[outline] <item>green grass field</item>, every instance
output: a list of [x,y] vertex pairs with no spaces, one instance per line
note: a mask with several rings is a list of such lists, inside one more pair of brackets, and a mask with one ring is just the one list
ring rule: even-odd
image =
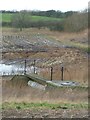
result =
[[[42,16],[30,16],[30,19],[33,21],[59,21],[63,19],[60,18],[54,18]],[[13,13],[3,13],[2,16],[2,22],[11,22],[11,20],[14,15]]]
[[79,109],[86,108],[87,109],[88,108],[88,104],[86,103],[62,103],[58,104],[60,103],[56,104],[58,103],[54,104],[45,102],[43,103],[24,103],[26,102],[19,103],[15,103],[11,102],[13,103],[3,103],[2,105],[2,109],[9,109],[7,108],[16,109],[22,109],[35,108],[35,109],[38,108],[46,108],[57,109],[61,109],[59,108],[63,109],[61,108],[70,109],[76,108]]
[[3,14],[2,15],[2,22],[10,22],[13,15],[14,14],[9,13],[5,13]]

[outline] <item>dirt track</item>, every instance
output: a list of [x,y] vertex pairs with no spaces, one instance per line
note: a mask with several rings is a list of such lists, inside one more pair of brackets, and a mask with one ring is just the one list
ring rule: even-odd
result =
[[73,109],[74,110],[66,109],[56,109],[58,110],[50,109],[37,109],[39,110],[35,109],[37,110],[33,109],[19,110],[11,109],[7,109],[9,110],[3,110],[2,115],[3,117],[8,118],[88,118],[88,111],[85,109],[79,109],[81,110]]

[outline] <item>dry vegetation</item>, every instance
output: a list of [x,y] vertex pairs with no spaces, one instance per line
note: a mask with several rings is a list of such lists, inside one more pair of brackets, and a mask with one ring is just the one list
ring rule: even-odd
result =
[[[26,38],[29,40],[25,40],[29,42],[35,41],[33,42],[38,42],[38,39],[40,39],[40,38],[36,38],[39,34],[39,37],[41,37],[41,47],[49,49],[45,52],[30,52],[30,51],[26,54],[25,55],[26,51],[17,52],[17,51],[13,53],[13,52],[10,51],[10,52],[3,54],[3,59],[12,60],[16,59],[17,58],[23,58],[28,57],[26,58],[41,59],[47,59],[47,61],[46,62],[40,61],[42,62],[36,65],[40,67],[45,69],[40,73],[42,76],[46,76],[49,80],[50,79],[50,75],[49,75],[48,71],[50,71],[50,67],[53,66],[54,68],[54,72],[53,79],[57,79],[56,80],[61,78],[60,74],[60,68],[61,64],[63,64],[65,68],[64,75],[64,79],[67,80],[73,80],[78,81],[82,83],[88,84],[88,57],[87,53],[83,51],[82,47],[85,48],[87,47],[88,42],[87,38],[88,40],[87,34],[88,36],[88,31],[86,30],[82,32],[76,33],[75,33],[55,32],[43,29],[40,30],[32,28],[30,29],[25,29],[21,32],[16,29],[16,30],[12,28],[3,28],[3,35],[12,35],[27,36]],[[47,46],[47,45],[45,46],[42,41],[43,41],[45,40],[43,39],[48,40],[52,42],[56,42],[59,41],[59,44],[67,45],[67,46],[71,44],[72,46],[73,47],[77,46],[77,48],[70,48],[53,47],[52,45]],[[34,36],[34,38],[31,37]],[[46,70],[45,68],[46,66]],[[39,42],[40,44],[40,41]],[[18,48],[17,49],[18,51]]]
[[2,91],[2,96],[3,106],[2,116],[6,118],[27,118],[87,118],[88,116],[87,104],[88,102],[88,89],[86,88],[73,88],[75,89],[68,88],[50,89],[43,91],[38,89],[32,88],[29,86],[27,86],[25,79],[21,79],[11,82],[13,81],[8,81],[6,77],[5,79],[3,76]]
[[87,103],[88,93],[87,88],[75,87],[77,88],[55,88],[57,89],[53,88],[50,88],[45,91],[33,88],[32,88],[29,86],[27,86],[27,82],[25,82],[29,80],[28,79],[24,77],[17,79],[17,80],[15,79],[12,81],[9,80],[9,81],[4,77],[3,76],[2,87],[2,96],[3,102],[37,102],[35,103],[40,102],[46,102],[46,101],[50,103],[68,103],[66,102],[71,103]]
[[[88,85],[88,57],[86,52],[84,51],[80,47],[74,48],[64,48],[49,46],[43,46],[48,48],[48,51],[46,52],[28,52],[27,54],[28,58],[33,58],[38,59],[45,58],[48,60],[45,62],[37,63],[37,66],[42,68],[42,70],[39,74],[42,76],[47,78],[50,79],[50,75],[49,73],[51,65],[52,67],[53,65],[54,69],[53,79],[58,80],[60,80],[61,77],[60,68],[61,63],[65,64],[64,65],[64,80],[68,80],[80,82],[84,87]],[[3,102],[28,102],[26,103],[35,102],[39,102],[58,103],[79,103],[77,104],[83,103],[87,103],[88,101],[88,92],[87,88],[77,88],[73,89],[69,88],[55,89],[51,89],[46,91],[42,91],[34,88],[28,87],[26,83],[24,82],[19,83],[13,82],[12,84],[9,80],[12,78],[3,77],[2,80],[3,80],[2,85],[2,91],[3,95],[2,96]],[[69,43],[74,46],[80,44],[78,45],[87,47],[87,30],[84,31],[79,33],[74,33],[54,32],[50,31],[47,29],[40,29],[42,30],[34,29],[24,29],[24,30],[20,32],[19,30],[11,28],[3,28],[3,35],[12,35],[27,36],[29,42],[32,41],[31,36],[38,35],[45,36],[43,37],[48,39],[48,40],[57,42],[58,41],[63,44],[65,45],[69,45]],[[16,58],[25,58],[25,52],[13,52],[9,51],[11,52],[1,54],[3,55],[2,58],[6,60],[13,60]],[[87,114],[86,111],[88,110],[85,110],[84,113],[80,111],[78,111],[78,114],[81,114],[81,118],[85,112],[86,115]],[[4,116],[5,115],[9,116],[5,113],[8,111],[5,112],[4,110],[3,115]],[[74,114],[76,112],[74,111],[70,113]],[[58,115],[60,112],[62,111],[58,111]],[[43,41],[43,38],[40,40]],[[42,114],[40,112],[40,111],[38,113]],[[77,116],[76,113],[75,116]]]

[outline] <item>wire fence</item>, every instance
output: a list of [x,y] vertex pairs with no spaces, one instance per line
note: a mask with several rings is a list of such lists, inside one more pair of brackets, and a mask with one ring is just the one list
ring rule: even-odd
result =
[[57,79],[58,81],[58,79],[63,81],[65,77],[65,76],[67,73],[70,79],[71,79],[69,70],[65,67],[63,65],[49,66],[45,66],[42,64],[48,61],[45,59],[19,59],[21,60],[18,60],[14,61],[16,60],[9,62],[11,61],[4,63],[0,64],[0,69],[1,67],[0,71],[0,75],[2,76],[9,75],[19,75],[32,74],[36,74],[48,79],[52,81],[53,79]]
[[[2,38],[2,43],[5,45],[1,47],[5,47],[3,49],[4,52],[6,49],[6,52],[11,50],[12,52],[16,50],[17,52],[18,50],[19,49],[19,52],[24,51],[24,47],[27,52],[26,52],[25,51],[26,57],[25,59],[20,58],[22,59],[15,59],[17,60],[7,62],[7,61],[4,63],[0,64],[0,74],[1,76],[6,75],[15,75],[17,74],[22,75],[27,74],[31,74],[31,73],[40,75],[50,80],[57,79],[59,79],[64,80],[65,76],[68,76],[65,74],[68,74],[70,80],[71,76],[70,78],[70,73],[68,69],[64,67],[61,63],[61,61],[58,61],[53,60],[49,59],[49,60],[45,58],[41,59],[37,59],[29,58],[28,59],[27,54],[28,51],[31,47],[34,51],[35,50],[37,49],[32,47],[34,46],[32,45],[36,45],[35,47],[38,45],[36,43],[34,40],[32,41],[27,40],[29,39],[27,35],[27,38],[26,36],[14,35],[3,35]],[[42,36],[37,36],[33,35],[35,36],[30,36],[34,38],[32,39],[37,39],[37,42],[38,40],[41,46],[41,42]],[[42,45],[47,43],[48,42],[51,46],[50,41],[49,41],[45,38],[42,39],[44,39],[44,43]],[[11,49],[8,45],[8,42],[11,46]],[[58,65],[53,65],[55,64],[57,63],[55,62],[58,62]],[[41,48],[42,51],[41,47],[39,50],[38,48],[39,52]],[[18,49],[16,49],[17,47]],[[56,44],[55,45],[56,47]],[[16,48],[15,47],[16,45]]]
[[[42,60],[41,58],[39,59],[39,55],[37,56],[38,58],[35,59],[35,55],[34,58],[31,58],[31,54],[33,55],[38,52],[48,52],[49,48],[49,47],[45,47],[45,45],[50,46],[50,48],[54,44],[54,47],[57,48],[65,47],[67,46],[62,46],[61,42],[59,46],[58,42],[57,44],[52,43],[54,42],[51,39],[50,41],[44,36],[32,34],[27,36],[18,35],[14,34],[16,35],[11,34],[13,35],[4,35],[0,36],[0,40],[3,42],[0,44],[0,48],[1,52],[6,53],[5,55],[7,56],[4,56],[10,58],[12,57],[11,52],[13,55],[15,52],[15,56],[12,60],[1,62],[0,60],[0,76],[9,75],[20,75],[29,74],[34,73],[32,74],[37,74],[49,80],[80,80],[84,81],[88,79],[87,70],[86,72],[87,67],[83,68],[83,65],[82,67],[74,65],[74,68],[72,65],[71,57],[75,56],[74,55],[70,57],[69,58],[67,53],[64,55],[67,57],[60,56],[53,58],[48,57],[48,59],[43,56]],[[9,53],[10,53],[10,54],[6,54]],[[16,54],[19,53],[18,55]],[[64,66],[63,64],[64,62]],[[69,65],[66,65],[67,64]]]

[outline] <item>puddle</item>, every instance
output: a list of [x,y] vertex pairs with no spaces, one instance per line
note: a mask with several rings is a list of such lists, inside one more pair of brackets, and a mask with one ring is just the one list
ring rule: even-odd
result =
[[70,81],[46,81],[46,83],[50,83],[51,84],[59,87],[60,85],[60,87],[63,86],[79,86],[79,83],[78,82]]
[[[7,75],[17,75],[15,74],[23,75],[24,74],[24,70],[25,70],[24,66],[20,65],[10,65],[4,64],[0,64],[0,76]],[[32,66],[28,67],[26,69],[27,74],[28,73],[34,73],[34,67]],[[39,73],[39,69],[38,68],[35,68],[37,73],[37,70]]]

